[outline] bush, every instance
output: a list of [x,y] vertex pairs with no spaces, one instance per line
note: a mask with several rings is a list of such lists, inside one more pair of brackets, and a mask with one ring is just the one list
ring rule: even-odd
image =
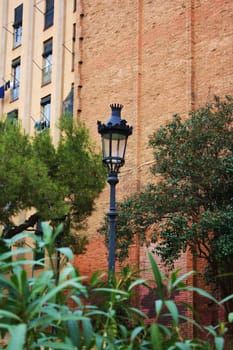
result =
[[[136,349],[173,350],[179,349],[183,350],[196,349],[208,350],[212,349],[219,350],[224,349],[224,336],[227,330],[226,325],[222,323],[216,326],[204,327],[180,313],[172,295],[183,290],[190,292],[195,291],[221,306],[224,301],[219,302],[205,291],[192,287],[187,287],[184,282],[193,271],[180,276],[178,271],[173,272],[169,278],[160,271],[152,255],[148,254],[159,298],[155,300],[154,321],[151,325],[146,322],[147,316],[138,308],[134,306],[138,286],[142,285],[151,288],[146,281],[138,277],[138,273],[127,266],[123,268],[120,274],[112,274],[111,278],[107,279],[105,273],[95,272],[87,282],[72,265],[73,254],[69,248],[56,248],[56,238],[62,230],[60,226],[54,233],[48,225],[44,225],[42,242],[38,237],[28,234],[20,234],[9,240],[2,241],[6,248],[0,255],[0,331],[3,344],[1,349],[17,350],[26,349],[61,349],[65,350],[84,349],[108,350],[113,349],[132,350]],[[16,260],[15,257],[22,253],[26,255],[32,252],[33,248],[16,247],[13,251],[9,248],[28,237],[35,242],[35,246],[46,249],[46,258],[38,261],[31,261],[27,259]],[[198,339],[185,339],[182,334],[181,326],[184,322],[191,323],[200,329],[207,331],[211,340],[205,341]],[[36,264],[42,268],[35,277],[29,277],[26,272],[26,266],[32,266]],[[56,271],[58,253],[67,259],[64,268],[60,271]],[[170,316],[170,325],[166,326],[161,322],[161,315]],[[231,313],[228,321],[232,321]]]

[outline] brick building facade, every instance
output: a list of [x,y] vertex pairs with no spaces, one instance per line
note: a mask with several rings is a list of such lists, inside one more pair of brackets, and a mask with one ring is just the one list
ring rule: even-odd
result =
[[[133,135],[129,139],[125,165],[122,169],[117,187],[117,200],[123,199],[128,193],[140,190],[150,179],[150,166],[153,161],[152,153],[148,146],[148,136],[161,125],[167,122],[173,114],[178,112],[185,117],[188,112],[213,99],[214,94],[221,96],[233,93],[233,2],[229,0],[168,0],[164,1],[152,0],[104,0],[98,1],[80,0],[77,15],[77,34],[78,42],[75,78],[75,112],[87,125],[93,138],[97,140],[97,147],[101,146],[96,126],[96,120],[106,121],[110,113],[109,103],[120,103],[124,105],[122,115],[134,129]],[[76,258],[76,263],[82,273],[86,275],[97,269],[107,269],[107,251],[102,239],[97,231],[104,214],[108,209],[109,191],[107,185],[96,204],[96,211],[89,221],[88,233],[90,241],[86,255]],[[136,263],[142,268],[148,268],[146,249],[135,244],[131,249],[129,261],[132,265]],[[189,254],[184,254],[178,265],[182,266],[183,272],[198,267]],[[188,301],[193,302],[192,297]]]

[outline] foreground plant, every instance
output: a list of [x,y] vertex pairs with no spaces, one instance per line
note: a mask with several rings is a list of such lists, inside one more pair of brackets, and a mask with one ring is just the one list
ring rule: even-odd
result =
[[[154,278],[152,284],[138,277],[138,273],[127,266],[118,274],[112,274],[111,279],[107,279],[104,273],[95,272],[87,282],[71,264],[73,255],[69,248],[56,248],[55,240],[62,230],[61,226],[53,232],[47,224],[43,228],[44,233],[42,242],[36,235],[21,234],[10,240],[2,241],[5,245],[5,252],[0,255],[0,332],[3,343],[1,349],[18,350],[40,349],[87,350],[108,350],[112,349],[133,350],[141,349],[148,350],[190,350],[194,349],[209,350],[224,350],[224,335],[226,331],[226,324],[212,325],[205,328],[180,312],[173,295],[181,291],[196,292],[209,299],[218,305],[222,304],[225,300],[220,303],[209,294],[200,289],[185,286],[184,281],[192,272],[180,276],[178,271],[173,272],[170,277],[164,275],[159,269],[152,255],[148,254]],[[154,323],[148,324],[147,316],[139,309],[135,305],[138,287],[143,286],[149,289],[156,289],[158,297],[154,302]],[[45,248],[46,258],[36,261],[26,259],[16,260],[18,254],[31,254],[33,249],[20,247],[14,250],[7,249],[21,240],[29,237],[36,241],[38,248]],[[211,337],[213,345],[208,341],[203,341],[199,339],[186,339],[182,332],[185,322],[208,332]],[[39,265],[43,269],[33,277],[28,277],[25,267]],[[61,272],[56,270],[58,253],[63,255],[67,262]],[[164,326],[163,317],[169,317],[169,325]],[[232,322],[232,313],[228,319]]]

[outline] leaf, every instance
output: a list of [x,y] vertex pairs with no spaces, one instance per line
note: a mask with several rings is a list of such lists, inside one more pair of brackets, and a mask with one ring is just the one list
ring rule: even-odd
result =
[[134,288],[134,287],[142,284],[146,282],[145,281],[144,279],[138,279],[136,280],[132,283],[130,285],[128,289],[129,291]]
[[173,347],[174,350],[178,348],[180,350],[192,350],[193,348],[189,343],[189,341],[187,342],[182,343],[184,342],[177,342],[175,343],[175,347]]
[[59,280],[62,281],[67,279],[75,270],[75,269],[72,265],[68,265],[60,272],[60,276]]
[[163,305],[163,301],[160,299],[155,301],[155,306],[156,316],[158,317],[162,309]]
[[79,329],[77,321],[72,320],[68,320],[67,323],[69,331],[69,334],[72,342],[79,350],[81,347],[81,340],[80,329]]
[[230,312],[228,315],[228,321],[231,323],[233,323],[233,312]]
[[219,303],[211,294],[200,288],[194,287],[185,287],[183,288],[182,289],[182,290],[186,290],[189,291],[194,292],[194,291],[203,296],[207,298],[208,299],[212,300],[214,303],[219,304]]
[[5,317],[19,321],[21,321],[20,317],[19,317],[15,314],[9,311],[0,309],[0,318],[4,317],[5,319]]
[[40,344],[41,345],[42,345],[45,350],[45,348],[50,350],[52,349],[69,350],[76,350],[76,348],[71,344],[64,343],[60,342],[61,343],[49,341],[46,341]]
[[128,296],[128,292],[116,289],[108,288],[94,288],[93,291],[102,291],[110,293],[119,294],[124,296]]
[[195,271],[192,271],[188,272],[182,275],[175,280],[172,284],[172,286],[173,288],[179,285],[180,282],[184,280],[188,277],[193,274],[195,274]]
[[103,349],[104,337],[99,334],[96,334],[95,337],[95,345],[97,349],[97,350],[101,350]]
[[90,319],[85,319],[83,320],[82,321],[83,333],[85,340],[85,345],[88,347],[90,344],[93,337],[93,330],[92,325]]
[[233,298],[233,294],[232,294],[228,296],[223,299],[218,303],[221,304],[222,304]]
[[130,337],[130,341],[133,342],[138,335],[138,334],[144,330],[144,327],[140,326],[139,326],[135,328],[134,328],[132,332]]
[[170,312],[172,318],[176,325],[178,325],[179,319],[179,313],[176,305],[174,301],[172,300],[167,300],[164,302]]
[[151,341],[152,349],[155,350],[163,350],[163,338],[158,325],[156,324],[152,324],[150,328],[151,336]]
[[71,261],[73,261],[74,257],[72,250],[68,247],[61,247],[63,248],[58,248],[57,251],[60,251],[61,255],[62,254]]
[[215,337],[214,339],[216,350],[223,350],[224,348],[224,338],[220,337]]
[[147,319],[148,317],[144,312],[137,308],[131,307],[128,309],[134,312],[134,313],[142,317]]
[[162,282],[162,276],[153,256],[151,252],[148,252],[148,254],[149,258],[153,273],[158,290],[160,298],[162,299],[163,298],[163,294],[164,286]]
[[17,350],[24,350],[24,346],[26,339],[26,331],[27,329],[26,324],[18,324],[20,325],[10,327],[9,332],[10,330],[11,337],[8,344],[8,350],[15,350],[17,347]]

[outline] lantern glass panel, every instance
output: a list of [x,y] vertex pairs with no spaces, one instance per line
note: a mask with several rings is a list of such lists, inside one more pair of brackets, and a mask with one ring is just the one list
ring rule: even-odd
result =
[[102,138],[102,145],[103,157],[104,159],[109,157],[110,151],[109,152],[110,148],[110,138],[106,138],[105,136],[107,135],[103,135]]
[[103,157],[105,160],[105,162],[114,164],[115,163],[122,163],[124,159],[125,150],[127,138],[128,137],[124,135],[119,133],[107,133],[102,135],[102,143]]
[[118,134],[113,134],[112,137],[112,152],[111,154],[112,158],[112,162],[119,162],[119,158],[123,160],[124,158],[125,148],[126,142],[126,138],[124,135]]

